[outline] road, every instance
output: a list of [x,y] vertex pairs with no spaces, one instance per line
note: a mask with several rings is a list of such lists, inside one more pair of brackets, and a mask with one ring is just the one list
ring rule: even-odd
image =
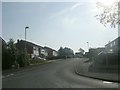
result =
[[55,61],[51,63],[46,64],[34,67],[27,69],[22,70],[15,73],[11,74],[11,76],[4,78],[3,77],[2,84],[3,88],[118,88],[118,84],[116,83],[103,83],[103,81],[101,80],[94,79],[82,76],[75,74],[75,67],[78,62],[79,64],[80,59],[68,59],[64,60],[61,60]]

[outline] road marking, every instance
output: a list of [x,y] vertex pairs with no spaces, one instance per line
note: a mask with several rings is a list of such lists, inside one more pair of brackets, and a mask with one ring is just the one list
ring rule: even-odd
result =
[[111,84],[113,82],[103,81],[104,84]]

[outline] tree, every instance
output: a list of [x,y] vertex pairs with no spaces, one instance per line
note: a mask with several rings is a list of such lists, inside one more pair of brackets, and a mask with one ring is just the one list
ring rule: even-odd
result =
[[13,64],[16,64],[16,47],[13,39],[11,39],[13,38],[9,39],[9,41],[7,45],[8,47],[7,46],[8,51],[11,56],[11,58],[13,62]]
[[12,66],[13,64],[15,68],[18,68],[18,65],[20,65],[20,67],[25,67],[23,66],[29,65],[29,55],[24,52],[20,51],[16,46],[16,44],[15,44],[13,39],[9,39],[9,40],[6,44],[5,41],[2,40],[2,69],[10,69]]
[[[12,39],[10,39],[8,43],[5,45],[8,47],[4,48],[3,46],[2,50],[3,48],[2,57],[2,67],[3,69],[7,69],[11,68],[12,65],[15,64],[15,58],[16,54],[15,56],[16,48],[15,47],[14,40]],[[2,44],[4,44],[3,42]]]
[[23,67],[30,64],[29,63],[29,61],[28,63],[29,59],[28,55],[24,55],[27,53],[19,51],[17,55],[17,63],[21,66],[19,67]]
[[15,56],[16,48],[14,42],[14,40],[13,39],[9,39],[9,42],[7,44],[7,48],[11,55]]
[[63,47],[59,47],[61,48],[58,50],[58,53],[59,57],[63,57],[64,54]]
[[64,55],[65,53],[66,57],[71,58],[75,55],[74,54],[73,50],[67,47],[64,48]]
[[60,49],[58,51],[59,57],[62,58],[71,58],[75,55],[74,54],[73,50],[67,47],[63,48],[64,47],[60,47]]
[[[110,24],[110,26],[115,28],[117,24],[120,24],[120,17],[119,19],[120,9],[119,11],[120,7],[120,0],[116,0],[113,4],[109,6],[105,5],[103,4],[105,3],[97,2],[97,5],[98,9],[101,9],[101,12],[95,16],[100,22],[101,23],[105,26],[108,24]],[[108,2],[109,4],[109,1]]]

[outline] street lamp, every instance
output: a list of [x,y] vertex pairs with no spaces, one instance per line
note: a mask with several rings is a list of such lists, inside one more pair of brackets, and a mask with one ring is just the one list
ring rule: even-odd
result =
[[29,27],[26,26],[25,29],[25,54],[27,50],[26,49],[26,31]]
[[89,42],[87,42],[88,50],[89,53]]
[[25,67],[27,64],[26,57],[27,53],[26,42],[27,44],[26,39],[26,30],[30,27],[25,27]]

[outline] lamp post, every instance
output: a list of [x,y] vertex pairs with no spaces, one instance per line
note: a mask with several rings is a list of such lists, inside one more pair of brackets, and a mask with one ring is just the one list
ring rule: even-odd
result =
[[26,30],[30,27],[25,27],[25,54],[27,52],[26,45]]
[[89,53],[89,42],[87,42],[88,50]]
[[27,60],[26,55],[27,57],[27,53],[26,42],[27,44],[26,39],[26,30],[30,27],[25,27],[25,67],[27,64]]

